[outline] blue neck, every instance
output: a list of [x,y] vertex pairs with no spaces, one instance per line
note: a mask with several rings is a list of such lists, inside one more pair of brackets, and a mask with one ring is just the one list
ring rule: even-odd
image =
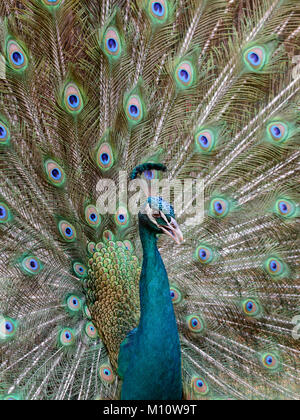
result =
[[176,320],[170,295],[170,290],[167,273],[161,257],[157,248],[157,240],[156,235],[145,227],[140,224],[140,236],[144,253],[143,264],[140,282],[140,295],[141,313],[140,322],[133,343],[133,353],[123,385],[123,399],[181,400],[182,396],[181,367],[181,356],[179,339]]
[[[140,282],[140,293],[141,315],[139,328],[146,331],[145,338],[149,338],[148,329],[152,329],[150,338],[153,339],[155,334],[156,338],[161,338],[161,332],[159,328],[162,324],[166,326],[168,333],[172,334],[177,333],[177,327],[172,302],[170,296],[170,290],[168,278],[166,270],[160,254],[157,247],[157,236],[140,225],[140,236],[144,253],[142,270]],[[154,330],[154,324],[156,328]]]

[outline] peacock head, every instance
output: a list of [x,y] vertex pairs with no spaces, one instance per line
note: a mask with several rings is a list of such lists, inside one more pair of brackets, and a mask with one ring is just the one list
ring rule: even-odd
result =
[[175,218],[175,213],[173,207],[167,202],[160,197],[148,197],[147,202],[143,205],[142,209],[139,214],[139,222],[145,227],[152,232],[159,234],[165,234],[169,236],[179,245],[183,240],[183,236],[181,230],[180,230]]

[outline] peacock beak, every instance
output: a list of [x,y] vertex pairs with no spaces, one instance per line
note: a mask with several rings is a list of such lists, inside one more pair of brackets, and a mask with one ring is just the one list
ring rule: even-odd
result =
[[158,225],[161,230],[166,234],[172,238],[178,245],[182,243],[184,239],[181,231],[175,219],[171,217],[171,221],[169,222],[163,213],[161,213],[163,218],[167,223],[167,225]]

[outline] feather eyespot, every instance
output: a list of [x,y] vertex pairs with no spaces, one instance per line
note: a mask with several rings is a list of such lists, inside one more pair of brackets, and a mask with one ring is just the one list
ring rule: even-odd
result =
[[258,71],[262,70],[265,65],[267,58],[266,52],[264,48],[261,46],[257,46],[249,49],[245,51],[244,56],[244,60],[247,66],[250,70]]
[[32,256],[28,256],[24,258],[21,264],[21,267],[24,273],[27,274],[32,275],[36,275],[40,273],[43,268],[43,267],[40,261],[36,257]]
[[195,76],[195,72],[192,63],[188,61],[184,61],[177,66],[175,73],[175,79],[177,84],[180,88],[184,89],[188,88],[193,84]]
[[76,232],[75,228],[68,222],[63,220],[61,222],[60,220],[58,227],[59,227],[59,231],[63,239],[67,242],[74,242],[76,239]]
[[129,215],[127,210],[125,207],[121,206],[122,207],[119,207],[115,215],[115,221],[116,225],[123,228],[128,226],[129,220]]
[[99,148],[97,154],[96,159],[98,167],[102,170],[107,170],[111,169],[114,163],[114,158],[111,146],[107,143],[103,143]]
[[10,131],[6,124],[0,120],[0,146],[5,146],[9,144],[10,140]]
[[274,371],[279,369],[280,365],[280,360],[277,354],[269,352],[267,352],[260,355],[261,362],[263,366],[263,367],[271,371]]
[[48,159],[44,164],[44,166],[47,178],[49,182],[53,185],[57,187],[62,187],[64,184],[66,180],[65,172],[59,164],[53,160]]
[[63,347],[67,347],[72,346],[75,342],[75,333],[73,329],[69,328],[64,328],[60,331],[59,336],[59,342]]
[[93,323],[91,322],[87,322],[85,326],[85,334],[90,338],[95,340],[96,338],[97,340],[98,335],[97,331]]
[[99,375],[101,379],[105,382],[109,384],[111,384],[114,382],[115,378],[114,374],[110,366],[108,365],[102,365],[99,369]]
[[196,255],[198,260],[199,261],[203,264],[209,264],[213,259],[213,252],[211,248],[204,246],[199,246],[196,251]]
[[8,223],[12,218],[10,209],[8,207],[6,204],[0,202],[0,224]]
[[173,304],[177,304],[181,302],[182,298],[182,295],[179,289],[173,286],[171,287],[170,288],[170,293],[171,299],[173,303]]
[[6,341],[10,339],[16,334],[17,328],[17,322],[13,319],[8,317],[4,317],[0,315],[0,340],[2,341]]
[[209,393],[209,387],[206,381],[201,377],[193,377],[192,382],[192,387],[193,391],[197,394],[206,395]]
[[45,6],[52,7],[54,8],[55,7],[59,6],[61,2],[61,0],[42,0]]
[[77,296],[75,295],[71,295],[69,296],[68,296],[66,301],[67,307],[71,312],[75,313],[80,311],[82,307],[81,299]]
[[6,49],[9,64],[11,68],[15,70],[20,72],[25,70],[27,68],[28,64],[28,59],[26,54],[22,47],[14,40],[10,40],[7,42]]
[[213,151],[215,147],[216,141],[216,137],[214,133],[210,130],[209,129],[205,129],[197,132],[195,136],[195,139],[197,150],[202,153],[209,153]]
[[278,199],[275,206],[275,210],[276,214],[284,218],[289,218],[294,216],[296,212],[296,207],[294,203],[290,200],[284,199]]
[[213,198],[210,204],[210,213],[213,217],[220,218],[224,217],[227,215],[228,215],[230,207],[228,200],[227,200],[223,198]]
[[267,127],[267,132],[270,139],[272,141],[278,144],[284,143],[288,138],[289,136],[289,130],[288,125],[282,122],[271,122]]
[[77,86],[73,83],[69,83],[65,88],[64,93],[64,104],[67,111],[72,114],[78,114],[82,111],[83,107],[83,99],[80,91]]
[[99,227],[101,223],[101,219],[98,211],[96,207],[92,205],[90,205],[86,207],[85,212],[85,219],[88,225],[94,228],[98,228]]
[[142,121],[142,120],[144,116],[144,109],[143,104],[139,96],[137,95],[131,95],[127,101],[125,107],[126,116],[129,122],[135,125]]
[[253,299],[247,299],[242,302],[242,307],[244,312],[247,316],[254,317],[258,316],[260,314],[261,310],[259,303],[257,302]]
[[192,332],[197,334],[201,334],[202,333],[205,331],[205,323],[201,316],[196,314],[194,315],[192,315],[188,316],[186,320],[188,329]]
[[285,273],[285,266],[283,262],[277,258],[275,257],[271,257],[267,259],[265,263],[265,268],[268,274],[272,275],[270,276],[278,277],[283,276]]
[[78,262],[75,262],[73,265],[73,269],[76,276],[82,279],[83,277],[84,279],[87,275],[87,267],[84,265]]
[[163,0],[157,1],[150,0],[148,4],[148,13],[151,18],[153,22],[158,23],[160,24],[165,22],[168,16],[168,2],[167,0]]
[[6,400],[20,400],[22,399],[20,395],[18,394],[10,394],[6,395],[1,399]]
[[115,28],[111,27],[110,26],[105,33],[104,40],[104,50],[107,56],[115,59],[119,58],[122,52],[122,47],[120,37],[117,30]]

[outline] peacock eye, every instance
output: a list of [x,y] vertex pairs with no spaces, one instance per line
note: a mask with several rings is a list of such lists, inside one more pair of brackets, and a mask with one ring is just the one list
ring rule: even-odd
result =
[[58,6],[61,2],[61,0],[43,0],[43,3],[50,8],[50,7],[54,7],[53,8]]
[[28,60],[26,55],[24,51],[20,45],[14,40],[10,40],[7,44],[7,53],[9,61],[10,67],[17,71],[21,71],[25,70],[28,64]]
[[108,170],[113,166],[114,162],[113,152],[111,146],[107,143],[103,143],[98,149],[96,158],[98,167],[102,170]]
[[160,2],[154,2],[152,6],[152,9],[155,15],[160,16],[162,16],[164,12],[164,8]]
[[58,163],[53,160],[48,159],[44,164],[44,167],[47,178],[49,182],[53,185],[57,187],[61,187],[65,184],[66,178],[65,173],[63,169]]
[[78,296],[74,295],[72,295],[68,297],[66,301],[67,305],[67,307],[71,313],[75,313],[79,311],[80,311],[82,306],[81,301]]
[[75,335],[74,331],[70,328],[65,328],[61,330],[59,334],[59,344],[64,347],[68,347],[74,344],[75,342]]
[[66,110],[70,113],[75,115],[81,112],[83,108],[83,99],[80,91],[78,87],[73,83],[69,83],[65,88],[64,95],[64,102]]
[[0,127],[0,139],[2,139],[6,137],[6,135],[7,131],[5,127],[1,124]]
[[271,257],[267,259],[265,263],[265,268],[269,275],[276,277],[280,277],[284,276],[287,272],[286,266],[283,261],[275,257]]
[[85,278],[87,274],[87,267],[84,265],[78,262],[75,262],[73,265],[73,270],[76,276],[81,279]]
[[217,140],[217,136],[212,130],[208,129],[199,128],[194,137],[197,150],[199,152],[203,154],[209,154],[213,152],[215,148]]
[[168,16],[168,0],[162,0],[158,1],[150,0],[148,6],[148,13],[150,17],[154,24],[161,24],[165,22],[167,20]]
[[184,89],[189,87],[193,84],[195,76],[195,72],[192,63],[188,61],[184,61],[178,65],[175,74],[175,79],[179,88]]
[[195,393],[198,394],[204,395],[208,394],[209,390],[209,386],[208,385],[204,379],[200,377],[193,377],[192,382],[192,387]]
[[202,246],[200,245],[196,250],[196,256],[197,260],[203,264],[208,264],[213,261],[214,255],[212,249],[206,246]]
[[275,213],[280,216],[284,218],[289,218],[293,217],[296,213],[296,206],[294,202],[290,200],[282,199],[278,199],[275,206]]
[[129,220],[129,214],[126,208],[122,206],[120,206],[117,211],[117,212],[115,216],[115,222],[117,226],[123,228],[127,226],[128,226]]
[[220,197],[221,198],[216,197],[218,198],[212,199],[210,206],[210,213],[213,217],[220,218],[224,217],[229,213],[230,207],[229,201],[225,199]]
[[286,123],[279,121],[271,123],[267,125],[267,133],[270,140],[274,143],[281,144],[279,143],[284,143],[289,137],[289,127]]
[[140,96],[136,94],[130,95],[125,105],[125,109],[127,120],[128,118],[129,123],[134,125],[137,124],[142,121],[142,120],[144,116],[144,108],[143,103]]
[[2,340],[6,341],[10,339],[15,335],[17,328],[17,322],[14,320],[10,318],[1,316],[1,313],[0,315],[0,341]]
[[280,368],[280,359],[277,354],[267,352],[269,353],[265,353],[261,354],[261,362],[263,366],[264,367],[269,370],[272,371],[274,371]]
[[63,220],[61,221],[60,221],[58,226],[59,230],[60,233],[63,239],[67,242],[74,242],[76,239],[76,232],[75,228],[68,222]]
[[171,299],[173,304],[177,304],[181,302],[182,298],[181,292],[180,291],[177,287],[171,286],[170,289],[170,293]]
[[118,32],[116,28],[111,27],[106,30],[104,37],[104,40],[102,46],[102,48],[109,59],[111,59],[115,60],[119,58],[122,52],[122,47],[120,37]]
[[245,314],[246,315],[250,317],[258,317],[261,313],[262,310],[260,305],[259,302],[253,299],[247,299],[242,301],[242,307]]
[[200,333],[201,335],[205,330],[206,328],[205,323],[203,319],[200,315],[194,314],[196,315],[192,315],[188,316],[186,320],[188,329],[192,332],[198,334]]
[[96,207],[92,205],[88,205],[85,210],[85,219],[88,225],[94,228],[98,228],[101,223],[101,219],[98,211]]
[[5,146],[9,144],[10,140],[10,132],[8,127],[1,121],[0,122],[0,146]]
[[42,264],[41,263],[37,258],[33,256],[28,256],[30,257],[25,257],[22,262],[21,267],[23,271],[25,274],[34,275],[38,274],[43,268]]
[[244,60],[249,69],[256,71],[258,71],[262,70],[267,60],[267,55],[265,49],[261,46],[257,46],[249,49],[244,53]]
[[6,204],[0,202],[0,224],[8,223],[11,219],[12,218],[11,213],[9,209]]
[[97,331],[95,327],[92,322],[87,322],[85,326],[85,332],[88,337],[94,340],[97,339],[98,336]]
[[102,381],[103,380],[105,382],[110,384],[114,382],[115,378],[112,370],[110,366],[106,365],[102,365],[99,370],[99,375]]

